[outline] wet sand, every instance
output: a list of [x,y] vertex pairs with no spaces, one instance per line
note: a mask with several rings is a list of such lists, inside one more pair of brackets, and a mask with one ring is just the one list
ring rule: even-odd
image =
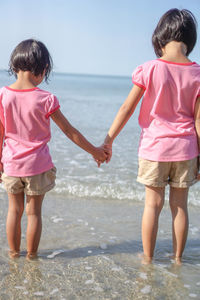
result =
[[53,192],[46,195],[43,208],[43,231],[39,251],[39,258],[34,261],[27,261],[25,249],[26,243],[25,238],[26,216],[23,219],[22,253],[20,259],[10,260],[7,255],[7,244],[5,230],[5,222],[7,206],[6,194],[1,200],[3,206],[0,210],[0,245],[0,299],[63,299],[87,299],[185,299],[200,298],[200,247],[199,214],[200,210],[194,207],[190,207],[190,228],[182,265],[178,267],[170,257],[172,249],[171,234],[171,220],[169,208],[167,202],[161,214],[155,258],[151,265],[143,265],[138,255],[142,251],[142,247],[140,230],[143,207],[142,203],[131,201],[116,201],[72,199],[58,198]]

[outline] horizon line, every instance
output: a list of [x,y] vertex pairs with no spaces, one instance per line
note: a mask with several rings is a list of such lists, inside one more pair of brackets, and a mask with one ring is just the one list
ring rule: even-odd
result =
[[[132,77],[128,75],[112,74],[102,74],[86,73],[75,73],[71,72],[57,71],[52,71],[52,77],[54,73],[55,74],[62,75],[79,76],[89,76],[93,77],[91,76],[106,77],[120,77],[127,78]],[[6,69],[0,68],[0,72],[4,72],[8,73],[8,70]]]

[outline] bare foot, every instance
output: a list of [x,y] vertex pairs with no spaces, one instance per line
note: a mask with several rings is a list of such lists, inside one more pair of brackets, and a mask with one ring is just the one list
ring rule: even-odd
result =
[[175,264],[180,266],[181,264],[182,266],[182,258],[180,257],[174,257],[175,263]]
[[37,253],[27,253],[26,258],[28,260],[33,260],[38,258]]
[[141,263],[145,265],[151,264],[152,262],[152,257],[148,257],[143,254],[145,253],[138,253],[138,257],[141,259]]
[[18,251],[10,250],[9,253],[9,257],[12,259],[19,258],[20,254],[20,252]]

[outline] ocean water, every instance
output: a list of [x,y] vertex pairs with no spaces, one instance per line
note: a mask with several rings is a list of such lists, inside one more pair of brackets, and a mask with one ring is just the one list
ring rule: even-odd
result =
[[[182,265],[178,267],[170,257],[172,253],[171,228],[171,219],[168,202],[168,190],[166,190],[166,203],[160,217],[160,222],[154,262],[149,266],[142,265],[138,253],[142,251],[140,228],[144,199],[144,187],[136,182],[137,170],[137,153],[140,131],[137,121],[139,106],[128,123],[117,138],[113,146],[113,156],[111,162],[98,168],[90,155],[72,143],[56,126],[52,123],[52,139],[49,145],[51,154],[57,169],[56,187],[46,195],[43,207],[43,231],[39,251],[39,260],[28,262],[25,258],[26,241],[25,237],[26,217],[23,217],[22,230],[22,255],[19,259],[12,261],[7,256],[7,245],[5,227],[7,208],[7,197],[2,185],[0,189],[0,299],[128,299],[183,299],[200,298],[200,234],[199,223],[200,203],[199,182],[191,188],[189,198],[190,228]],[[73,126],[83,133],[89,141],[96,145],[101,145],[117,111],[127,96],[132,86],[131,78],[125,77],[93,76],[85,75],[53,74],[49,85],[42,84],[41,88],[49,90],[58,97],[62,111]],[[7,72],[0,72],[0,86],[11,84],[13,78],[8,77]]]

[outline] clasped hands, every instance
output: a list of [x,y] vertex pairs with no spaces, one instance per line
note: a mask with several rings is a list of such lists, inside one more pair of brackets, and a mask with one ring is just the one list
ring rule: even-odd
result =
[[107,164],[111,159],[112,155],[112,145],[110,144],[102,144],[101,146],[96,148],[96,152],[93,156],[93,157],[96,162],[98,166],[99,168],[100,166],[100,165],[106,161]]

